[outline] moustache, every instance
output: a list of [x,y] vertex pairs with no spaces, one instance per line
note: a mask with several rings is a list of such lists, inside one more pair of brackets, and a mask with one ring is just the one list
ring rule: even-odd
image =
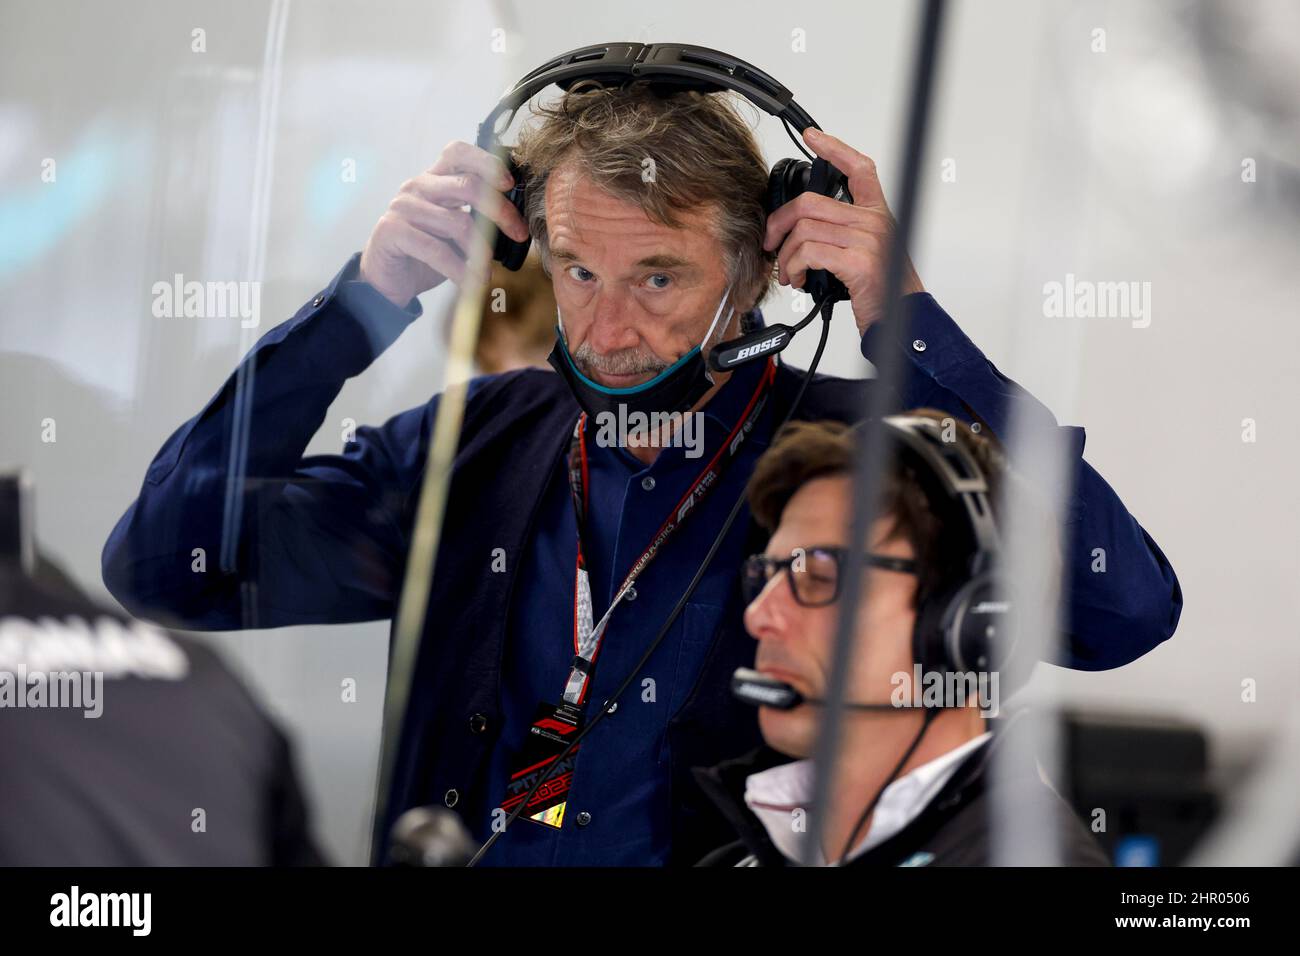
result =
[[652,354],[635,349],[629,349],[603,355],[595,351],[588,343],[584,342],[570,353],[578,369],[590,377],[592,372],[610,375],[630,375],[646,373],[658,374],[671,365]]

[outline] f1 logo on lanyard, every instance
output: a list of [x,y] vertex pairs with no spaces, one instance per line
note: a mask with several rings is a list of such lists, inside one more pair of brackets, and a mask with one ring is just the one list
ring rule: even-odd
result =
[[[529,792],[540,774],[545,772],[584,725],[580,709],[566,703],[559,705],[539,704],[533,723],[519,759],[520,768],[512,773],[507,785],[507,796],[500,806],[509,815]],[[562,825],[574,766],[579,748],[575,748],[564,759],[565,765],[557,769],[535,794],[521,817],[558,829]]]
[[[586,414],[579,417],[574,429],[567,461],[569,483],[577,521],[578,537],[574,600],[573,659],[560,704],[539,703],[528,735],[507,785],[507,795],[500,807],[509,815],[522,801],[538,778],[546,772],[584,726],[583,711],[595,663],[611,615],[632,588],[636,580],[702,499],[717,486],[725,469],[734,460],[766,404],[767,392],[775,376],[776,365],[771,359],[739,420],[719,449],[672,510],[623,581],[611,605],[599,621],[594,623],[593,603],[583,544],[587,505],[588,469],[585,442]],[[579,747],[564,756],[564,766],[556,768],[519,816],[558,829],[562,824]]]

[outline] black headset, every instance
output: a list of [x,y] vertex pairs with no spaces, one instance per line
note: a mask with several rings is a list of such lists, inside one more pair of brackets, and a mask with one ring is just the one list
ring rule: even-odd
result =
[[[618,87],[644,80],[659,93],[734,91],[761,110],[782,120],[796,145],[807,154],[790,129],[821,128],[793,99],[792,93],[769,75],[744,61],[711,48],[682,44],[607,43],[588,46],[564,53],[530,72],[509,90],[478,128],[477,146],[505,157],[515,185],[504,195],[526,221],[526,168],[517,164],[498,140],[519,109],[537,93],[554,83],[566,91],[580,80],[593,81],[605,87]],[[804,192],[810,192],[852,203],[846,176],[828,161],[810,156],[811,161],[788,158],[779,160],[770,171],[764,203],[767,215]],[[722,370],[781,351],[797,327],[772,326],[720,344],[709,359],[715,369]],[[826,269],[807,270],[804,289],[819,306],[850,298],[842,282]],[[522,267],[531,244],[531,236],[520,242],[497,230],[493,258],[512,272]]]
[[919,601],[913,636],[913,659],[926,672],[987,672],[1012,659],[1015,635],[1013,602],[998,575],[1000,536],[991,507],[989,482],[980,464],[960,440],[944,440],[944,424],[931,418],[903,414],[883,418],[894,446],[904,461],[909,462],[919,484],[944,525],[944,536],[956,531],[968,556],[964,567],[939,579]]

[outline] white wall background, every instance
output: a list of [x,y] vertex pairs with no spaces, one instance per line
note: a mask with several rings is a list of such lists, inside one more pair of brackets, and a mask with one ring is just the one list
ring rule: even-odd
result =
[[[649,4],[389,2],[1,2],[0,24],[0,465],[26,464],[36,478],[38,537],[94,593],[107,597],[99,578],[99,550],[165,436],[206,402],[251,343],[236,320],[154,319],[150,286],[165,278],[240,279],[263,260],[262,332],[291,315],[358,249],[402,181],[430,164],[449,139],[472,140],[476,124],[507,85],[552,54],[605,39],[670,40],[720,47],[778,77],[825,128],[876,158],[887,194],[896,195],[903,105],[918,4],[906,0]],[[1055,675],[1068,700],[1110,709],[1184,716],[1211,731],[1217,772],[1226,776],[1262,745],[1297,701],[1298,463],[1293,408],[1300,365],[1296,49],[1300,18],[1285,2],[957,2],[950,4],[914,259],[924,282],[989,357],[1069,423],[1088,428],[1087,457],[1161,545],[1179,573],[1187,604],[1175,639],[1116,673]],[[337,860],[361,861],[378,740],[387,623],[237,633],[213,637],[295,735],[321,833]],[[343,417],[370,424],[425,401],[442,384],[442,315],[454,290],[448,286],[424,297],[426,315],[341,395],[309,452],[338,451]],[[1042,286],[1069,273],[1086,280],[1151,282],[1151,325],[1140,330],[1124,319],[1046,319]],[[848,315],[841,316],[825,368],[863,375]],[[778,123],[764,118],[759,131],[771,161],[793,151]],[[358,680],[359,703],[339,702],[342,678]],[[268,38],[282,22],[282,53],[267,64]],[[57,420],[57,443],[41,442],[41,419]],[[1241,703],[1244,678],[1258,681],[1258,702]],[[57,160],[58,183],[41,182],[43,159]],[[191,52],[192,29],[206,30],[206,53]],[[1258,441],[1242,442],[1242,419],[1257,421]],[[792,315],[786,295],[767,304],[769,314]],[[1242,182],[1241,162],[1256,159],[1258,181]],[[339,181],[344,160],[356,160],[357,182]],[[505,30],[506,53],[491,52],[492,30]],[[941,180],[941,160],[955,160],[956,182]],[[1092,52],[1095,28],[1106,30],[1106,52]],[[806,53],[792,50],[794,30],[806,31]],[[812,351],[804,340],[791,349],[796,363]]]

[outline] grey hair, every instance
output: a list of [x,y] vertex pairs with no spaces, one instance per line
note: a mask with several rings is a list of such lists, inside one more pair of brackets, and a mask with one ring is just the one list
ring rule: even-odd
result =
[[[533,108],[543,121],[522,131],[512,158],[527,169],[525,218],[549,276],[550,262],[545,206],[546,187],[553,170],[569,161],[610,195],[637,204],[651,220],[675,228],[683,224],[677,214],[704,206],[714,209],[713,225],[738,310],[757,306],[773,287],[775,255],[762,249],[766,226],[765,199],[768,171],[751,128],[737,109],[734,93],[661,92],[640,81],[616,89],[581,80],[552,105]],[[647,160],[653,163],[654,177],[649,186],[643,175]]]

